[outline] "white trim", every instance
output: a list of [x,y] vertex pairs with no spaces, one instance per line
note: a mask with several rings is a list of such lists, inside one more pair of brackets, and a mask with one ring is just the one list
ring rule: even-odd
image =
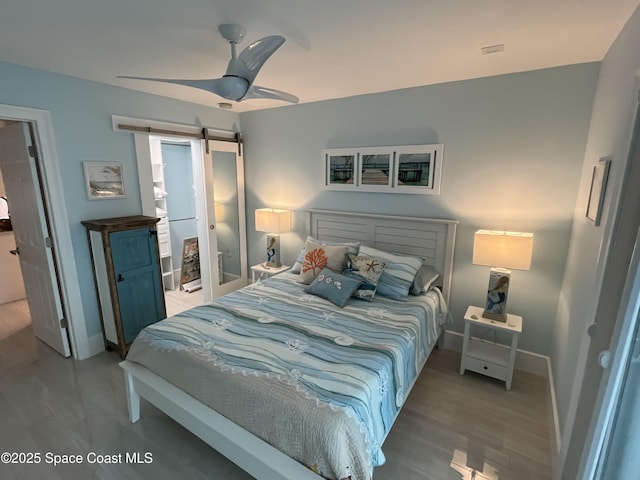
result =
[[70,340],[73,357],[79,360],[85,359],[93,355],[87,334],[84,314],[74,253],[66,207],[57,151],[50,112],[43,110],[0,104],[0,117],[19,121],[34,122],[38,145],[42,154],[41,163],[43,170],[42,186],[50,217],[51,234],[58,259],[57,264],[60,274],[59,282],[67,319]]
[[[557,406],[557,399],[555,389],[555,384],[553,376],[553,371],[550,358],[546,356],[548,383],[549,381],[550,397],[553,423],[552,430],[553,435],[551,436],[552,446],[552,461],[554,462],[560,450],[561,442],[562,441],[559,416]],[[552,464],[552,472],[554,466]]]

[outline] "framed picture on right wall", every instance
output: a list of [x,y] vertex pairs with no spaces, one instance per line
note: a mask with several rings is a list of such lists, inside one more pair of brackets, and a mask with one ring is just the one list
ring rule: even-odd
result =
[[607,158],[603,158],[593,168],[590,190],[586,212],[586,217],[597,226],[600,224],[607,182],[611,160]]

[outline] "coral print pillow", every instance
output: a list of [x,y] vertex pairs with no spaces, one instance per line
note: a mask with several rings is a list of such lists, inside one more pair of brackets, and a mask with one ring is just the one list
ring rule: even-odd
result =
[[352,253],[357,255],[360,247],[360,242],[355,241],[351,242],[345,242],[329,241],[319,240],[311,236],[307,236],[305,244],[305,247],[302,248],[295,262],[290,271],[290,273],[300,273],[306,252],[306,242],[312,242],[319,245],[343,246],[347,247],[349,253]]
[[321,245],[307,240],[306,245],[306,251],[300,273],[299,281],[304,284],[310,284],[320,272],[325,267],[335,272],[341,273],[346,265],[347,246],[341,246]]

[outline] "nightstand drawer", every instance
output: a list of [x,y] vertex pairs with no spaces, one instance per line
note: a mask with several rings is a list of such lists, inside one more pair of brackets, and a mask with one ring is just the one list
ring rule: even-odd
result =
[[508,367],[501,365],[499,365],[469,356],[464,359],[464,368],[485,375],[501,380],[506,380],[508,373]]

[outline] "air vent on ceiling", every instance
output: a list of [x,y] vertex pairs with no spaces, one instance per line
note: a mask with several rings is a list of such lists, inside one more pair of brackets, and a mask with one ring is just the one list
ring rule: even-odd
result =
[[504,44],[496,44],[498,45],[494,45],[481,48],[481,51],[483,55],[491,54],[501,52],[505,51],[504,50]]

